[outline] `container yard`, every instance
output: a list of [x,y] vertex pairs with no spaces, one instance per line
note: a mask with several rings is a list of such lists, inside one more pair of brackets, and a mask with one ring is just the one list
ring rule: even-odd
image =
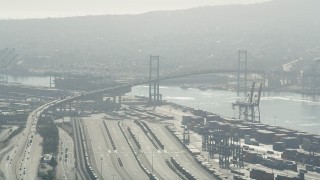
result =
[[[320,163],[319,159],[320,155],[320,143],[318,135],[264,124],[260,123],[255,123],[223,117],[213,113],[200,110],[194,110],[188,107],[183,107],[176,104],[169,103],[170,105],[163,107],[159,107],[160,111],[166,111],[175,116],[174,124],[166,125],[167,129],[172,133],[197,160],[204,167],[210,172],[215,172],[218,179],[228,178],[241,179],[251,178],[256,179],[316,179],[320,177],[319,171]],[[234,174],[235,171],[241,174]],[[177,121],[177,117],[182,119]]]

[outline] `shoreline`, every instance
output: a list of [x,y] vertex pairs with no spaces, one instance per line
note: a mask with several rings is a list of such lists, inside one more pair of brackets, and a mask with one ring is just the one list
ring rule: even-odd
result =
[[[301,133],[305,133],[309,135],[315,136],[319,136],[320,139],[320,133],[313,133],[304,131],[297,129],[288,128],[283,126],[267,124],[266,123],[262,123],[254,122],[257,124],[267,125],[267,126],[280,128],[291,131]],[[198,111],[202,111],[204,114],[209,115],[216,115],[224,119],[226,122],[231,120],[247,122],[252,123],[252,122],[239,119],[236,119],[231,117],[223,116],[217,113],[207,111],[203,110],[196,110]],[[175,106],[178,108],[182,109],[186,109],[186,110],[191,112],[195,110],[194,108],[186,106],[172,102],[167,102],[169,101],[165,102],[170,105]],[[141,96],[136,96],[139,97]],[[146,98],[148,97],[143,97]]]

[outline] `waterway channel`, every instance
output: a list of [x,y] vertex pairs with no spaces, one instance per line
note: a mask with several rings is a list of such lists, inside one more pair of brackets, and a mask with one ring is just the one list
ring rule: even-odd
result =
[[[320,98],[315,98],[293,93],[275,92],[268,93],[262,93],[262,96],[260,104],[261,116],[261,122],[267,124],[285,127],[312,133],[320,134]],[[221,90],[208,90],[204,91],[192,88],[186,89],[182,89],[176,86],[160,86],[160,92],[165,100],[190,107],[197,109],[201,109],[228,117],[238,117],[238,110],[232,108],[232,103],[239,99],[236,92]],[[148,90],[148,86],[137,86],[132,89],[132,95],[140,95],[147,96]]]
[[[293,93],[283,92],[272,92],[268,93],[262,93],[261,104],[260,102],[261,116],[261,122],[263,123],[280,126],[303,131],[320,134],[320,97],[316,98]],[[181,89],[180,87],[171,85],[169,86],[160,86],[160,92],[163,96],[163,99],[172,102],[194,108],[201,109],[228,117],[238,117],[238,111],[232,108],[232,103],[239,99],[234,91],[216,90],[208,90],[204,91],[192,88],[186,89]],[[49,77],[9,77],[9,83],[17,83],[40,86],[49,87]],[[133,87],[131,95],[139,95],[148,96],[148,86],[136,86],[138,87]]]

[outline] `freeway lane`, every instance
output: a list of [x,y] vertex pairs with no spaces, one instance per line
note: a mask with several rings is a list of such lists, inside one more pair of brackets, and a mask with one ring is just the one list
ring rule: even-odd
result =
[[[39,148],[38,144],[34,144],[33,138],[35,137],[36,127],[39,117],[44,110],[52,105],[52,104],[57,102],[57,100],[54,101],[50,102],[39,107],[32,112],[30,114],[27,119],[25,129],[18,136],[17,134],[18,139],[11,141],[11,145],[13,145],[12,149],[4,154],[5,158],[9,156],[9,160],[5,162],[3,171],[5,179],[17,179],[28,178],[34,179],[36,178],[37,170],[38,163],[33,163],[36,159],[40,160],[39,158],[39,154],[32,153],[30,157],[30,151],[39,152]],[[31,159],[35,159],[32,162]],[[38,138],[37,141],[38,143]],[[3,167],[3,162],[2,165]]]
[[72,138],[66,131],[61,128],[58,128],[59,132],[59,138],[60,136],[59,143],[59,153],[57,157],[58,164],[57,169],[57,178],[60,179],[74,179],[74,173],[72,173],[72,170],[74,170],[75,163],[74,152],[74,144]]
[[[3,168],[2,171],[5,179],[21,179],[25,177],[24,175],[27,174],[28,178],[35,179],[36,177],[30,177],[30,173],[33,176],[38,173],[34,172],[37,168],[37,164],[33,164],[30,162],[30,158],[29,154],[33,146],[33,142],[30,141],[35,134],[35,131],[39,117],[42,113],[44,111],[51,107],[54,108],[58,106],[63,105],[71,101],[79,99],[84,97],[88,97],[96,94],[107,93],[113,91],[117,91],[121,92],[121,89],[128,89],[133,85],[142,82],[139,82],[126,85],[121,85],[113,87],[100,90],[93,91],[88,93],[76,94],[74,96],[70,96],[63,99],[58,99],[45,104],[39,107],[32,112],[30,114],[27,119],[25,128],[21,134],[24,134],[16,141],[11,141],[14,142],[12,150],[5,152],[4,157],[8,157],[9,155],[9,160],[4,163],[1,163]],[[82,153],[82,148],[79,139],[80,137],[75,135],[76,148],[77,154]],[[77,163],[78,171],[87,171],[83,168],[84,166],[84,161],[78,158],[77,159]],[[74,121],[73,124],[77,133],[79,136],[79,131],[77,126]],[[83,179],[83,173],[79,173],[82,174]]]

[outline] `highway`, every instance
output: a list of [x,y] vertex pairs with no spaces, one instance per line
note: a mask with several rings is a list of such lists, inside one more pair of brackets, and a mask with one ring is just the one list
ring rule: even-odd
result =
[[[36,125],[39,117],[45,108],[49,107],[55,101],[48,103],[37,108],[37,109],[30,113],[27,120],[25,129],[23,130],[22,135],[18,135],[18,139],[11,143],[14,143],[13,149],[5,154],[5,157],[9,157],[4,166],[4,171],[3,169],[5,179],[35,179],[37,175],[37,170],[41,154],[41,148],[39,145],[40,140],[38,136],[35,141]],[[35,154],[38,152],[39,154]]]
[[[37,123],[39,118],[43,112],[49,108],[54,108],[57,106],[65,104],[70,101],[76,100],[83,97],[83,96],[88,97],[92,95],[114,91],[118,91],[120,89],[125,89],[133,85],[125,85],[113,87],[82,94],[78,94],[61,99],[54,100],[39,107],[29,114],[27,119],[25,128],[22,133],[18,137],[17,141],[12,141],[13,145],[11,149],[2,153],[3,157],[10,157],[7,161],[1,163],[3,175],[5,179],[36,179],[37,169],[38,163],[31,163],[31,159],[35,159],[39,157],[38,155],[35,157],[31,157],[30,154],[31,151],[38,151],[39,146],[34,145],[33,138],[35,136]],[[76,121],[73,120],[72,124],[73,124],[75,134],[75,138],[76,154],[81,155],[76,157],[77,169],[80,173],[79,174],[82,179],[88,179],[85,174],[86,170],[84,166],[84,161],[82,156],[83,150],[81,146],[81,141],[79,129],[79,126]]]
[[12,162],[11,155],[15,153],[14,152],[15,147],[19,141],[19,139],[23,136],[21,132],[19,135],[17,135],[11,139],[8,145],[0,150],[0,156],[1,162],[0,171],[1,171],[0,173],[3,179],[7,177],[7,174],[11,174],[7,171],[9,171],[12,166],[11,167]]
[[74,149],[74,143],[72,138],[66,131],[61,128],[58,128],[59,132],[59,153],[57,157],[57,163],[58,161],[57,170],[57,178],[60,179],[64,180],[65,179],[75,179],[75,173],[74,175],[75,170],[75,166]]

